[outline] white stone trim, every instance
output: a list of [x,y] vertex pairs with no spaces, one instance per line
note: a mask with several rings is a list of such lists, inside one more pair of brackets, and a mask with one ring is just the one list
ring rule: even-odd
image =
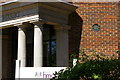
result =
[[15,26],[22,25],[22,23],[27,22],[33,23],[34,22],[39,21],[39,15],[34,15],[32,16],[31,16],[27,17],[29,16],[21,18],[13,20],[2,22],[0,24],[0,28],[5,28],[3,27],[12,26],[10,25]]
[[[6,1],[7,0],[3,0],[4,3],[5,1],[5,3],[0,4],[0,6],[2,6],[6,4],[12,3],[17,1],[19,0],[14,0],[6,2]],[[1,1],[1,2],[2,2],[2,1]]]
[[21,61],[20,60],[16,60],[15,73],[15,77],[16,79],[14,80],[18,80],[19,77],[20,79],[20,67]]

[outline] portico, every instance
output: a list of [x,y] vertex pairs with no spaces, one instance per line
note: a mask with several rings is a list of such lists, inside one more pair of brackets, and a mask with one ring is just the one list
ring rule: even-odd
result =
[[[56,64],[55,66],[61,66],[59,67],[68,66],[69,64],[69,31],[73,25],[71,25],[70,20],[72,19],[70,15],[75,14],[75,10],[77,7],[68,3],[61,2],[51,3],[28,2],[26,3],[22,2],[22,3],[21,3],[16,2],[5,5],[3,5],[3,11],[2,9],[3,15],[3,20],[0,24],[1,29],[4,30],[4,29],[7,30],[8,28],[13,29],[11,28],[16,28],[17,33],[12,33],[11,31],[11,35],[16,34],[18,35],[12,37],[16,38],[17,42],[15,42],[16,43],[15,46],[17,46],[16,55],[16,60],[20,60],[21,62],[20,66],[23,67],[29,67],[29,63],[31,67],[45,67],[49,66],[50,68],[50,64],[53,60],[50,61],[50,59],[53,59],[48,57],[52,56],[53,58],[53,54],[55,53],[55,58],[54,60]],[[9,74],[5,73],[2,73],[2,78],[6,78]],[[11,39],[12,42],[10,43],[14,43],[13,40]],[[3,72],[6,70],[4,69],[1,71]],[[9,53],[10,56],[13,53]],[[54,44],[54,48],[52,47]],[[30,46],[30,47],[27,46],[31,45]],[[54,52],[53,52],[52,50],[54,50]],[[6,55],[8,54],[7,52]]]
[[[56,31],[56,63],[57,61],[56,66],[68,66],[68,62],[69,64],[68,60],[69,56],[68,51],[68,31],[70,28],[70,26],[56,25],[54,27]],[[33,36],[34,42],[34,53],[33,51],[34,57],[34,61],[33,59],[34,63],[33,61],[34,65],[34,67],[43,67],[43,27],[44,23],[39,21],[38,22],[34,22],[33,24],[34,30],[34,38]],[[21,62],[21,67],[25,67],[26,65],[26,40],[27,42],[26,38],[27,34],[26,36],[26,29],[29,28],[30,24],[31,23],[25,23],[24,25],[24,22],[22,26],[21,24],[18,28],[19,28],[18,31],[18,55],[17,60],[20,60]]]

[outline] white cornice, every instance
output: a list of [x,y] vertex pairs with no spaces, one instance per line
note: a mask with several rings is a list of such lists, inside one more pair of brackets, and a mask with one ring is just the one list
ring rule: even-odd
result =
[[15,26],[22,25],[22,23],[27,22],[31,23],[39,21],[39,15],[35,15],[33,16],[25,17],[18,19],[8,21],[2,22],[0,24],[0,28],[8,27],[11,26]]
[[17,0],[13,0],[11,1],[10,1],[0,4],[0,6],[11,3],[19,1]]

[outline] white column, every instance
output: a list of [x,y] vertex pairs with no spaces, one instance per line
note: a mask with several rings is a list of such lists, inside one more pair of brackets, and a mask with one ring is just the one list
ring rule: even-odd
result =
[[69,43],[68,38],[68,32],[69,26],[55,26],[56,32],[56,43],[57,43],[56,47],[57,45],[56,50],[57,64],[57,66],[61,66],[61,67],[65,66],[69,66],[69,58],[68,47],[69,49],[68,41]]
[[43,46],[42,33],[42,24],[40,23],[34,23],[34,67],[42,67],[43,65]]
[[26,38],[25,29],[21,27],[19,27],[18,34],[18,60],[21,60],[21,64],[20,65],[21,67],[25,67],[26,65]]

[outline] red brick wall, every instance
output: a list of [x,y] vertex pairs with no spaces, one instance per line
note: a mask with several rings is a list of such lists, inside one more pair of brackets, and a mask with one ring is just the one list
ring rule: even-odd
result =
[[[108,54],[108,55],[112,54],[116,52],[117,49],[118,51],[118,41],[120,45],[120,41],[119,38],[120,32],[120,5],[119,7],[118,2],[95,2],[97,3],[93,2],[80,2],[78,4],[78,2],[74,4],[80,7],[77,10],[78,14],[80,15],[83,20],[82,31],[82,35],[81,39],[80,48],[85,48],[87,53],[88,53],[93,50],[97,50],[97,52],[102,53]],[[101,25],[100,26],[101,30],[96,32],[92,30],[92,26],[95,24]]]
[[[118,20],[119,32],[119,39],[118,37],[119,41],[119,47],[118,47],[120,52],[120,3],[119,1],[119,3],[119,7],[118,5],[119,13],[118,18],[119,16]],[[119,59],[120,57],[120,53],[119,51]]]

